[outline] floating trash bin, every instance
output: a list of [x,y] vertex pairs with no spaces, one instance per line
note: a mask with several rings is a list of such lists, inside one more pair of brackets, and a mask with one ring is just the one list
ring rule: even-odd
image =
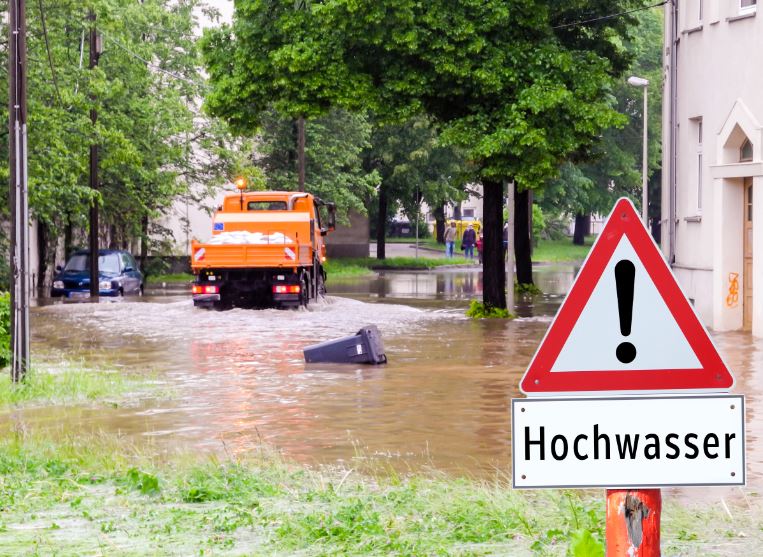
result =
[[370,325],[364,327],[354,335],[309,346],[304,349],[304,356],[307,363],[329,362],[334,363],[358,363],[381,364],[387,362],[380,333],[375,325]]

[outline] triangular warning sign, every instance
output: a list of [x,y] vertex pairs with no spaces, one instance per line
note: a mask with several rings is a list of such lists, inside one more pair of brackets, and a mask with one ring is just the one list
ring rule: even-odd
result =
[[520,383],[521,390],[528,394],[664,391],[726,391],[733,385],[734,379],[675,279],[657,246],[642,223],[632,203],[625,198],[618,200]]

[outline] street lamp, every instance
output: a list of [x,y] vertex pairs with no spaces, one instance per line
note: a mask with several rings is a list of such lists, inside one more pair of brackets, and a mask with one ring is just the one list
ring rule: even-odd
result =
[[642,88],[644,92],[643,99],[643,143],[642,166],[642,216],[645,226],[649,227],[648,218],[648,197],[647,174],[647,148],[648,144],[647,127],[647,93],[649,82],[647,79],[635,76],[630,76],[627,81],[631,86]]

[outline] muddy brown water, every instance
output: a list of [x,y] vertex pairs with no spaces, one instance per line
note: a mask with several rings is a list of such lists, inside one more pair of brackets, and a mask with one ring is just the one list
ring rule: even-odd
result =
[[[519,396],[518,382],[578,269],[571,265],[537,267],[536,278],[545,295],[518,303],[519,319],[475,321],[463,317],[467,301],[481,294],[481,274],[477,269],[387,273],[374,277],[330,282],[328,300],[299,311],[256,310],[207,311],[194,308],[187,294],[149,296],[137,302],[45,305],[32,309],[33,352],[50,361],[59,358],[152,373],[172,391],[173,397],[139,398],[119,408],[88,405],[28,408],[0,414],[0,421],[9,426],[70,432],[89,431],[117,433],[138,444],[147,440],[158,450],[177,446],[213,452],[244,453],[264,444],[276,447],[289,457],[305,463],[337,463],[403,471],[430,468],[482,478],[510,468],[510,399]],[[763,352],[761,342],[744,333],[714,334],[714,340],[737,376],[736,392],[747,394],[749,480],[760,485],[763,455],[760,443],[763,382]],[[350,334],[373,322],[382,332],[389,363],[382,366],[304,364],[302,350],[306,345]]]

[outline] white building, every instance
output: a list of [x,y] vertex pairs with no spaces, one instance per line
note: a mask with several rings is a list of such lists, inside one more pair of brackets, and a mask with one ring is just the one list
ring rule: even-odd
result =
[[755,336],[763,336],[763,295],[753,295],[753,277],[763,277],[763,226],[752,224],[763,220],[763,14],[757,15],[756,0],[672,0],[665,8],[665,88],[663,114],[662,248],[683,288],[706,324],[716,330],[751,330]]

